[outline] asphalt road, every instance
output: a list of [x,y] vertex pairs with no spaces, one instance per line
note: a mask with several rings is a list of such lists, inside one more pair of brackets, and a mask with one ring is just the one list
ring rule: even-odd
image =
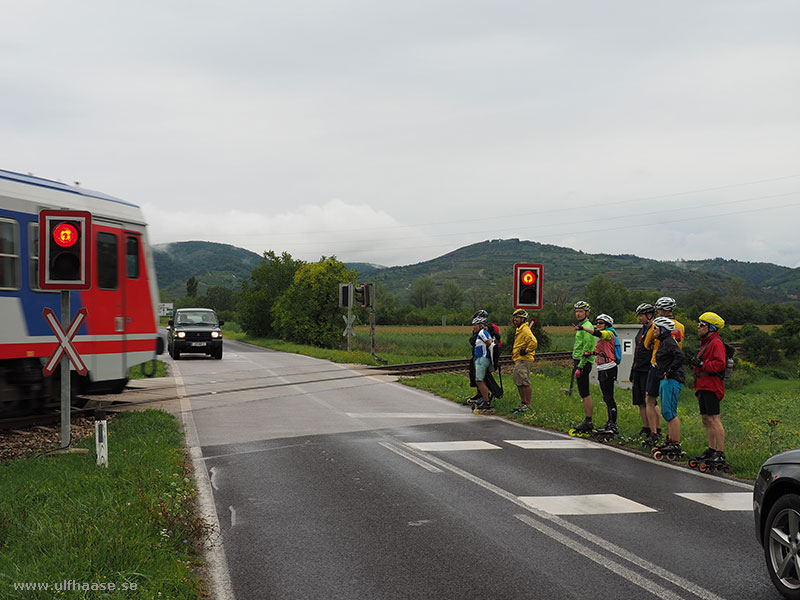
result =
[[750,485],[663,464],[641,455],[491,417],[473,415],[468,409],[366,372],[302,356],[271,352],[226,340],[223,361],[188,355],[174,363],[197,465],[205,466],[223,539],[231,596],[239,600],[261,599],[556,598],[771,599],[780,597],[771,586],[753,530]]

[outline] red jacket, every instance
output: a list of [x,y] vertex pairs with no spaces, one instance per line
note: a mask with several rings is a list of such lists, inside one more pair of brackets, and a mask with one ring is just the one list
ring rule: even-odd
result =
[[703,362],[702,367],[694,367],[695,380],[694,385],[694,390],[705,390],[714,392],[720,401],[725,395],[723,376],[726,366],[726,351],[718,332],[713,332],[701,339],[701,346],[697,355]]

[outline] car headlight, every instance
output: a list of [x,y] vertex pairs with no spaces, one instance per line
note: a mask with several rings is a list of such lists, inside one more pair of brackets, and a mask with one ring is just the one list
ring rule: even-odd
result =
[[213,338],[217,338],[221,337],[221,333],[216,331],[212,331],[211,336]]
[[181,332],[177,332],[177,334],[176,334],[178,338],[184,338],[186,334],[184,331],[179,331]]

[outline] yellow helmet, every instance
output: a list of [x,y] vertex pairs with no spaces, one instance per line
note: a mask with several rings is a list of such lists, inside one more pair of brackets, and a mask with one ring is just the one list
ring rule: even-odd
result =
[[720,316],[713,312],[706,312],[701,314],[698,320],[706,323],[712,326],[717,330],[724,328],[726,322]]

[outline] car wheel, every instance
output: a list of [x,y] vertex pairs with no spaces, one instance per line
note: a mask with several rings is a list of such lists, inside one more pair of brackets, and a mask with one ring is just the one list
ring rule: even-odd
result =
[[214,351],[213,357],[218,360],[221,360],[223,355],[223,351],[222,348],[219,348],[219,350],[215,352]]
[[793,494],[786,494],[775,503],[766,520],[764,540],[764,549],[767,567],[771,578],[776,587],[786,598],[800,600],[800,496]]
[[173,351],[172,356],[174,360],[179,360],[180,358],[180,354],[181,354],[177,349],[173,348]]

